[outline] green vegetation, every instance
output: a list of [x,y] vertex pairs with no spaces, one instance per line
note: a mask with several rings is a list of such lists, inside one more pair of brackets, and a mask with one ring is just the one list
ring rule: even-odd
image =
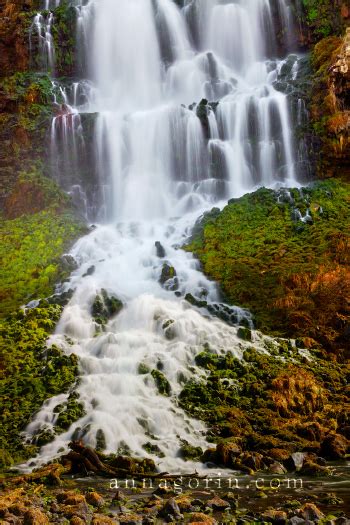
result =
[[0,225],[0,234],[1,242],[0,255],[2,270],[0,281],[0,296],[2,315],[8,314],[22,304],[34,299],[46,297],[52,293],[57,282],[67,277],[67,270],[62,263],[61,256],[69,247],[74,239],[85,232],[86,228],[78,221],[70,207],[69,199],[58,187],[54,182],[44,177],[37,170],[20,174],[15,187],[5,204],[5,218]]
[[9,318],[1,322],[1,360],[2,366],[0,372],[0,403],[2,410],[0,417],[0,467],[5,466],[31,456],[35,451],[35,447],[23,445],[20,434],[35,413],[46,399],[52,396],[66,391],[75,383],[78,372],[78,364],[76,355],[66,356],[57,346],[47,347],[46,340],[54,328],[60,316],[62,309],[59,305],[49,305],[44,302],[38,307],[26,311],[20,310]]
[[[20,433],[47,398],[69,390],[74,385],[78,372],[78,363],[75,355],[68,356],[55,346],[47,348],[46,341],[60,317],[62,307],[42,300],[37,308],[22,310],[17,308],[33,299],[41,299],[53,294],[55,284],[69,275],[69,266],[60,258],[75,239],[87,229],[75,217],[68,198],[53,182],[42,176],[37,168],[29,173],[21,173],[11,193],[6,200],[3,219],[0,228],[1,243],[0,253],[2,269],[0,293],[1,315],[5,317],[1,322],[1,339],[0,404],[2,408],[0,423],[0,466],[5,466],[34,455],[36,446],[22,444]],[[62,431],[69,423],[82,414],[82,407],[73,392],[59,414],[58,431]],[[39,446],[49,441],[54,436],[50,430],[43,430],[34,442]]]
[[335,429],[346,435],[348,404],[348,397],[345,390],[349,375],[349,368],[345,365],[330,362],[314,351],[314,362],[307,361],[293,344],[286,340],[266,341],[265,346],[270,355],[263,354],[252,347],[244,352],[244,360],[240,361],[230,353],[218,355],[206,347],[196,358],[196,364],[207,372],[201,379],[197,378],[186,384],[180,395],[180,405],[193,416],[205,420],[209,426],[209,437],[214,441],[230,438],[240,444],[243,449],[256,450],[263,453],[276,448],[291,452],[311,448],[317,449],[327,432]]
[[[247,307],[256,315],[256,325],[264,331],[278,335],[301,336],[316,339],[328,349],[346,349],[346,319],[350,319],[346,299],[349,292],[349,248],[348,226],[350,218],[350,185],[332,180],[315,184],[302,190],[292,189],[289,194],[285,192],[276,192],[263,188],[254,193],[230,201],[220,214],[215,213],[204,217],[200,225],[196,227],[194,237],[186,249],[193,251],[199,258],[206,274],[219,282],[228,300],[232,303]],[[299,219],[298,213],[305,217],[308,210],[308,216],[304,222]]]
[[154,380],[159,392],[161,395],[170,396],[171,392],[171,387],[169,382],[163,373],[156,369],[151,370],[151,376],[152,376]]
[[64,0],[54,11],[54,16],[55,22],[52,27],[52,34],[55,48],[56,70],[60,76],[71,76],[75,74],[78,66],[76,62],[76,26],[77,10],[66,0]]
[[79,402],[79,394],[76,392],[72,392],[69,396],[67,402],[61,405],[57,405],[54,409],[54,413],[58,413],[58,417],[55,425],[55,429],[56,433],[60,433],[68,430],[72,423],[76,421],[85,415],[85,412],[83,404]]
[[108,322],[109,319],[120,312],[123,308],[123,304],[118,298],[114,296],[110,296],[106,290],[102,289],[101,294],[96,296],[91,308],[91,314],[97,324],[104,325]]
[[[1,79],[0,84],[0,93],[3,100],[4,107],[2,110],[1,119],[5,125],[7,119],[8,122],[15,117],[17,126],[28,132],[38,131],[42,127],[46,130],[50,118],[52,114],[52,105],[54,90],[50,77],[46,74],[41,74],[30,72],[18,72],[11,76]],[[59,99],[60,95],[56,93]]]
[[312,31],[316,39],[326,37],[332,34],[340,34],[344,26],[344,23],[342,19],[340,6],[335,6],[334,3],[327,0],[302,0],[302,6],[304,13],[305,19],[308,29]]

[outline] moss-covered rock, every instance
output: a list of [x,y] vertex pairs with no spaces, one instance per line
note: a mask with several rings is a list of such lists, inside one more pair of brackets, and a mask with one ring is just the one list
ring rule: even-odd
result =
[[73,423],[85,415],[85,411],[84,406],[79,400],[79,394],[76,392],[72,392],[69,396],[66,403],[61,405],[57,405],[54,409],[54,413],[58,414],[55,424],[55,429],[56,433],[61,433],[69,429],[72,423]]
[[179,454],[181,458],[182,458],[186,461],[199,461],[203,455],[203,451],[201,447],[198,447],[191,445],[186,441],[185,440],[179,450]]
[[168,263],[164,263],[162,267],[161,276],[160,274],[159,283],[160,283],[162,287],[171,291],[176,291],[178,288],[178,280],[176,271],[174,267]]
[[162,395],[169,396],[171,393],[171,387],[169,382],[165,376],[160,370],[154,369],[151,371],[151,375],[153,378],[160,394]]
[[107,294],[109,293],[104,289],[102,289],[100,294],[96,296],[91,307],[91,314],[95,320],[96,324],[105,325],[111,317],[115,316],[121,311],[123,307],[123,303],[115,296]]

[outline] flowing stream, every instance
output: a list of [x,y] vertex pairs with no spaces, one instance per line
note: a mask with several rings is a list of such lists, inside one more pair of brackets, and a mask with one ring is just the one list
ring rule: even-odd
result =
[[[186,0],[90,0],[87,4],[77,2],[77,39],[82,63],[87,64],[85,78],[70,85],[58,85],[60,110],[53,120],[51,130],[51,159],[54,177],[76,198],[87,218],[97,224],[90,234],[78,241],[71,253],[80,265],[61,290],[75,289],[74,295],[65,309],[51,342],[80,357],[81,380],[77,388],[87,414],[43,448],[33,464],[44,462],[65,450],[70,439],[80,437],[93,447],[102,435],[108,452],[126,452],[143,457],[153,457],[160,468],[172,471],[196,467],[178,457],[183,440],[202,448],[207,446],[204,424],[189,417],[179,408],[176,399],[186,381],[203,373],[195,367],[194,358],[207,344],[215,352],[231,351],[240,358],[247,344],[236,335],[240,322],[252,324],[249,313],[239,308],[231,308],[236,325],[228,324],[189,304],[183,297],[189,292],[196,297],[205,296],[209,304],[220,303],[220,295],[215,284],[204,277],[195,259],[180,248],[186,241],[196,220],[205,210],[264,185],[274,187],[295,185],[298,179],[297,148],[292,136],[288,98],[273,86],[281,66],[281,50],[288,51],[291,42],[293,20],[287,0]],[[122,311],[101,331],[92,318],[91,305],[102,288],[125,304]],[[65,394],[48,401],[27,428],[28,436],[53,426],[57,418],[54,408],[68,398]],[[171,396],[160,395],[151,370],[160,370],[171,384]],[[164,287],[158,282],[165,261],[176,269],[176,280]],[[48,43],[52,40],[48,32],[54,20],[46,13],[45,31],[37,25],[44,22],[39,14],[34,23]],[[80,171],[87,157],[93,172],[93,185]],[[44,63],[54,62],[54,50],[43,42]],[[90,117],[92,131],[87,141],[84,126]],[[254,346],[259,347],[262,336],[253,331]],[[165,254],[157,255],[156,240],[163,246]],[[46,10],[58,3],[46,1]],[[140,364],[147,373],[140,374]]]

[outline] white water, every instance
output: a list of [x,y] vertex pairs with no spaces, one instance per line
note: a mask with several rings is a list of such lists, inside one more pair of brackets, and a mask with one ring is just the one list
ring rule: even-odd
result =
[[[74,295],[64,312],[52,341],[80,357],[82,377],[77,389],[88,414],[43,449],[35,464],[48,460],[64,449],[71,438],[79,436],[95,447],[97,430],[103,429],[109,453],[129,447],[131,454],[148,456],[143,447],[148,442],[158,446],[165,456],[162,460],[153,456],[160,468],[174,471],[186,467],[178,455],[181,440],[206,447],[204,424],[190,418],[178,407],[176,398],[186,381],[201,373],[194,365],[194,357],[207,343],[214,352],[231,351],[240,358],[246,345],[237,336],[237,329],[189,305],[182,297],[189,291],[198,297],[205,291],[208,302],[219,302],[216,286],[201,274],[193,257],[180,249],[197,217],[204,211],[228,197],[239,196],[262,184],[271,186],[295,184],[294,152],[286,97],[272,87],[278,65],[272,53],[276,46],[269,0],[244,0],[232,2],[213,0],[189,0],[181,11],[172,0],[93,0],[79,10],[78,27],[82,49],[90,51],[90,82],[74,84],[70,92],[62,91],[63,104],[52,123],[51,140],[53,163],[62,155],[75,171],[85,147],[80,115],[86,113],[97,114],[94,146],[101,199],[99,218],[105,221],[76,244],[71,253],[81,265],[64,288],[75,288]],[[121,313],[108,323],[105,332],[99,333],[90,312],[95,296],[102,288],[122,299],[125,305]],[[53,410],[64,398],[60,396],[46,403],[26,431],[31,436],[44,426],[51,428],[57,417]],[[140,375],[137,369],[142,362],[151,369],[160,368],[171,384],[172,397],[160,396],[151,374]],[[179,283],[179,294],[163,289],[158,281],[165,259],[175,266]],[[219,103],[217,109],[207,106],[207,124],[202,124],[195,111],[202,97]],[[154,242],[160,240],[167,254],[164,260],[157,258]],[[280,6],[287,21],[289,11],[282,0]],[[60,173],[58,177],[65,186],[68,173]],[[163,325],[172,320],[171,337]],[[238,319],[250,315],[236,308]],[[260,336],[254,333],[254,345],[259,347]],[[83,276],[92,265],[95,269],[93,275]],[[82,189],[71,181],[72,188]]]

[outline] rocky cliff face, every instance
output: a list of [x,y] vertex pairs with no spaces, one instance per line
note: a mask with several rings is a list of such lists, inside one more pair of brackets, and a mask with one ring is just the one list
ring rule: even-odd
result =
[[5,76],[10,75],[17,71],[25,71],[28,67],[29,60],[28,43],[26,31],[30,23],[30,14],[32,10],[36,8],[37,0],[0,0],[0,76]]
[[314,128],[319,138],[319,151],[318,174],[321,177],[339,176],[349,180],[350,176],[350,139],[349,135],[350,125],[350,29],[348,28],[343,38],[329,37],[316,44],[312,54],[312,61],[315,72],[311,100],[311,114]]

